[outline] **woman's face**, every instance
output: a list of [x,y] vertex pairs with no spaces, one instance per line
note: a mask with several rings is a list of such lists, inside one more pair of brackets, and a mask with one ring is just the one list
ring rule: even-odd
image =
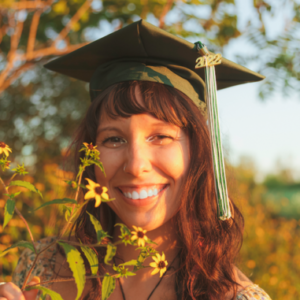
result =
[[100,152],[100,158],[105,168],[106,178],[102,173],[99,168],[95,167],[96,178],[98,183],[107,187],[110,198],[116,199],[108,203],[120,220],[129,227],[133,225],[142,227],[148,231],[156,229],[172,218],[176,213],[180,204],[180,187],[185,177],[189,162],[189,139],[182,129],[172,124],[159,120],[148,114],[140,114],[125,118],[112,119],[102,114],[97,137],[97,148]]

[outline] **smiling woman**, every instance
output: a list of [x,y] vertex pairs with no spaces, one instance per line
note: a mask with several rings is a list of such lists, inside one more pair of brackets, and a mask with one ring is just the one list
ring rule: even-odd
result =
[[[98,277],[85,282],[83,299],[99,299],[102,283],[99,277],[116,272],[116,263],[139,260],[136,245],[143,248],[145,241],[155,242],[153,248],[162,254],[152,254],[154,262],[146,261],[153,269],[143,268],[134,276],[125,279],[121,276],[125,266],[119,268],[117,285],[109,299],[194,299],[211,300],[248,299],[269,299],[268,295],[238,270],[234,265],[242,243],[243,227],[243,217],[233,201],[227,197],[223,199],[219,187],[227,194],[226,179],[220,176],[216,163],[222,161],[218,144],[218,120],[214,117],[216,101],[206,102],[207,98],[215,96],[214,80],[222,88],[246,82],[261,80],[261,75],[223,59],[216,76],[207,63],[220,64],[220,56],[208,55],[207,60],[202,57],[199,61],[198,56],[203,53],[201,43],[194,45],[164,32],[143,21],[139,21],[89,45],[48,64],[47,68],[90,82],[91,99],[92,103],[77,131],[73,144],[75,148],[77,170],[85,154],[79,151],[84,143],[87,150],[99,149],[105,171],[105,175],[95,166],[88,166],[83,174],[88,190],[83,190],[86,199],[96,199],[87,203],[73,227],[73,240],[93,245],[98,241],[93,224],[98,219],[107,233],[106,243],[114,242],[118,245],[113,267],[105,263],[105,248],[96,247],[99,260]],[[71,271],[65,265],[65,258],[59,247],[51,250],[43,259],[43,267],[34,273],[45,278],[72,276]],[[51,289],[58,292],[67,300],[76,298],[76,287],[74,283],[62,280],[51,285]],[[22,281],[22,273],[28,256],[22,256],[13,280],[19,285]],[[207,66],[206,80],[209,84],[205,85],[203,69],[194,69],[196,60]],[[133,229],[131,235],[120,230],[120,222]],[[120,238],[125,239],[127,243],[119,244]],[[100,202],[112,197],[115,201]],[[160,273],[160,278],[151,275]],[[208,106],[208,127],[206,103]],[[129,241],[137,241],[133,246]]]

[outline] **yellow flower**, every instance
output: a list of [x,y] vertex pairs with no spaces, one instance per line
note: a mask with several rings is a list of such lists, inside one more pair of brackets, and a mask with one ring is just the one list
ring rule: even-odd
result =
[[166,271],[168,263],[165,259],[165,255],[162,251],[162,253],[161,257],[159,253],[156,254],[156,256],[152,256],[152,259],[155,261],[149,264],[149,265],[154,268],[156,268],[152,271],[151,275],[153,275],[159,272],[160,272],[160,277],[162,277],[162,276]]
[[133,227],[135,231],[132,231],[131,233],[132,235],[131,240],[137,240],[139,248],[140,246],[144,247],[145,245],[145,241],[149,240],[145,234],[147,231],[139,227],[133,226]]
[[96,149],[97,145],[95,146],[94,147],[92,143],[88,144],[89,143],[84,143],[82,144],[86,147],[84,148],[82,148],[81,151],[84,150],[85,150],[87,155],[91,154],[89,153],[92,152],[100,152]]
[[0,142],[0,156],[3,152],[5,156],[9,156],[9,152],[13,152],[12,151],[9,147],[8,145],[3,142]]
[[100,184],[94,182],[88,178],[85,179],[88,181],[89,185],[86,185],[87,189],[89,190],[85,195],[84,199],[86,200],[90,199],[95,198],[95,207],[98,207],[101,203],[101,198],[103,198],[107,200],[109,199],[109,197],[107,193],[108,190],[105,186],[101,187]]

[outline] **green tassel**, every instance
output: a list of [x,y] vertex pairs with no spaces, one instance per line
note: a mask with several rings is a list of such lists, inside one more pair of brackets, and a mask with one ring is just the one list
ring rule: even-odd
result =
[[[207,66],[207,61],[206,59],[205,73],[207,105],[208,120],[211,142],[212,153],[215,184],[216,195],[218,210],[218,215],[219,219],[224,220],[231,218],[230,201],[228,197],[228,193],[226,180],[224,160],[223,155],[218,112],[217,91],[216,83],[215,66]],[[205,56],[210,54],[206,47],[200,43],[196,43],[197,49],[200,54]]]

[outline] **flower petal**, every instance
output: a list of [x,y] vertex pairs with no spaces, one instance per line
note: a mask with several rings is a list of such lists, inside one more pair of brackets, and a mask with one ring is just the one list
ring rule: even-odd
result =
[[95,191],[89,191],[85,194],[84,199],[89,200],[87,199],[91,199],[93,198],[97,195],[93,192]]
[[152,262],[148,265],[154,268],[157,268],[158,266],[156,262]]
[[162,253],[161,260],[164,261],[165,261],[165,255],[163,251]]
[[152,259],[158,264],[160,260],[156,257],[154,256],[152,256]]
[[107,193],[103,193],[102,192],[101,197],[107,200],[109,199],[109,197]]
[[137,230],[138,232],[138,228],[136,226],[132,226],[136,232]]
[[161,257],[159,253],[156,253],[156,258],[157,256],[158,261],[161,261]]
[[164,269],[160,269],[160,276],[161,278],[166,271],[166,268],[162,268]]
[[157,268],[155,269],[151,272],[151,275],[155,275],[156,274],[161,270]]
[[96,207],[100,206],[101,202],[101,197],[98,195],[96,195],[95,199],[96,203],[95,201],[95,207]]

